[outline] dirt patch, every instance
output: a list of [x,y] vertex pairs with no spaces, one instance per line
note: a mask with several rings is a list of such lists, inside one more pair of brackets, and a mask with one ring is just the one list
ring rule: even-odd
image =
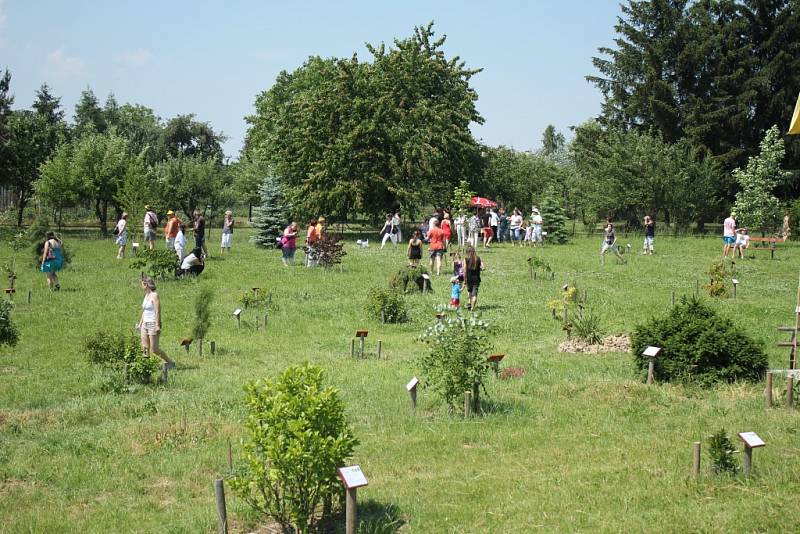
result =
[[630,352],[630,339],[628,335],[624,334],[607,336],[600,344],[591,344],[580,338],[573,338],[561,343],[558,348],[559,352],[570,353],[589,353],[626,352]]

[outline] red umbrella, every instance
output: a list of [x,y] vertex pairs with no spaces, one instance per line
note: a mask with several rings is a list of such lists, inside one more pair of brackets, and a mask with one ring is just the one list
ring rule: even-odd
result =
[[470,199],[469,207],[476,207],[481,208],[492,207],[496,207],[497,203],[488,199],[481,197],[475,196]]

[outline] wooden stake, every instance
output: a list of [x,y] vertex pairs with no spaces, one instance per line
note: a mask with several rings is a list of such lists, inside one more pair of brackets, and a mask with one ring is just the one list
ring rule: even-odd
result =
[[766,392],[766,400],[768,409],[773,407],[773,373],[769,370],[766,375],[766,379],[767,384],[765,394]]
[[696,280],[695,294],[695,298],[698,298],[699,296],[699,280]]
[[27,295],[27,302],[29,306],[31,303],[32,296],[32,292],[29,288]]
[[362,336],[359,338],[360,342],[360,354],[359,352],[360,357],[364,357],[365,355],[365,336]]
[[415,385],[409,392],[411,401],[411,406],[413,411],[415,411],[417,406],[417,389]]
[[203,340],[201,337],[198,341],[198,353],[201,358],[203,355]]
[[464,417],[469,417],[471,414],[471,392],[469,391],[465,391],[464,408]]
[[377,349],[377,355],[378,359],[380,359],[382,354],[382,341],[380,340],[378,340]]
[[647,382],[648,385],[652,385],[654,381],[654,358],[649,356]]
[[215,341],[211,341],[210,344],[211,350],[211,354],[214,355],[216,354],[216,343]]
[[228,438],[228,461],[229,473],[233,473],[232,451],[232,447],[230,438]]
[[745,445],[744,448],[744,454],[743,471],[745,476],[749,476],[752,470],[752,448]]
[[786,383],[787,390],[786,397],[786,407],[791,410],[793,407],[793,396],[794,380],[792,376],[788,376]]
[[264,318],[264,327],[265,331],[266,331],[268,324],[268,315],[269,314],[265,313]]
[[701,442],[693,442],[693,466],[692,473],[694,477],[699,476],[700,471],[701,459]]
[[224,489],[224,483],[223,479],[216,479],[214,483],[218,516],[218,534],[228,534],[228,529],[227,516]]
[[672,306],[676,305],[675,304],[675,291],[673,288],[672,293]]
[[351,339],[351,343],[350,352],[351,357],[355,357],[355,339]]
[[350,488],[346,490],[346,534],[355,534],[357,527],[357,488]]

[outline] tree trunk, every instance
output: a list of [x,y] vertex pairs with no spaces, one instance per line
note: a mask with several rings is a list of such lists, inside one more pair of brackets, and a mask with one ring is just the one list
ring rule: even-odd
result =
[[20,196],[18,206],[17,223],[17,227],[21,227],[23,220],[23,214],[24,210],[27,205],[28,201],[22,196]]

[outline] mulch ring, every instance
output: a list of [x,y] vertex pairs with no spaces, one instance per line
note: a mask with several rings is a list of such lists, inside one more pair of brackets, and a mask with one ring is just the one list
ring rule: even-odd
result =
[[575,338],[569,339],[561,343],[558,348],[559,352],[570,353],[590,353],[594,354],[598,353],[615,352],[630,352],[630,339],[628,335],[624,334],[607,336],[600,344],[591,344],[580,338]]

